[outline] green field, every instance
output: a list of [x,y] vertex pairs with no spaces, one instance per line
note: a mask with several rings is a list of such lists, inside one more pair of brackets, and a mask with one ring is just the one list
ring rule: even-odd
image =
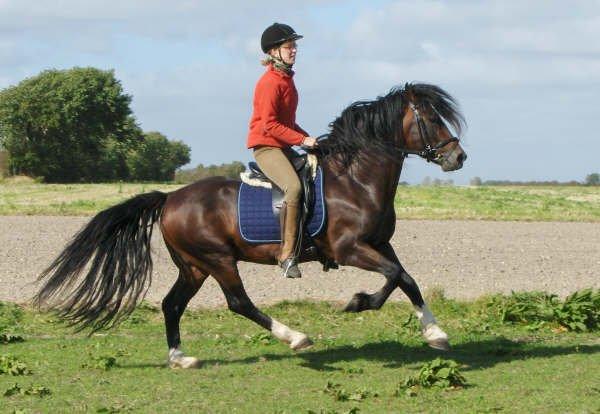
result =
[[[547,221],[573,221],[596,222],[600,221],[600,187],[570,186],[501,186],[461,187],[439,186],[402,186],[398,188],[395,203],[399,219],[447,219],[490,220]],[[0,182],[0,215],[76,215],[83,216],[92,215],[105,208],[139,193],[155,190],[168,192],[178,189],[182,185],[170,184],[137,184],[131,183],[99,184],[47,184],[25,183],[19,184]]]
[[[119,412],[294,413],[483,412],[596,413],[600,411],[600,341],[597,333],[573,333],[552,322],[510,324],[502,321],[503,310],[499,296],[467,303],[448,300],[439,295],[431,300],[432,309],[450,336],[453,350],[443,354],[425,346],[407,303],[393,303],[376,312],[346,314],[330,303],[286,302],[265,309],[270,315],[312,336],[316,344],[305,352],[295,353],[252,323],[226,310],[187,311],[182,321],[183,349],[203,360],[203,367],[193,370],[172,370],[165,367],[166,349],[161,312],[147,305],[140,308],[122,325],[114,330],[89,337],[82,334],[73,334],[51,315],[32,312],[9,304],[0,304],[0,333],[20,334],[25,341],[0,345],[0,355],[16,358],[27,366],[31,374],[16,376],[0,373],[0,405],[2,412]],[[417,374],[422,366],[439,356],[456,362],[467,383],[466,387],[450,388],[401,387],[406,379]]]

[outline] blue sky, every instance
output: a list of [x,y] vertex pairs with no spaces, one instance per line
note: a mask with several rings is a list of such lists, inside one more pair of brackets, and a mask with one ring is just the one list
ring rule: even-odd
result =
[[349,103],[361,99],[372,99],[407,81],[421,81],[440,85],[458,99],[469,125],[462,144],[470,157],[461,172],[445,173],[419,159],[408,160],[401,179],[417,184],[426,176],[453,180],[462,185],[475,176],[490,179],[533,180],[583,180],[588,173],[600,171],[600,137],[597,126],[600,104],[600,1],[381,1],[168,1],[148,0],[92,1],[58,0],[50,1],[0,0],[0,89],[49,68],[84,66],[113,69],[126,91],[134,97],[132,107],[139,123],[145,131],[158,130],[172,139],[180,139],[192,147],[191,166],[251,159],[245,145],[254,84],[262,72],[259,40],[262,30],[274,21],[286,22],[306,37],[299,42],[296,83],[300,93],[298,123],[315,136],[327,131],[327,126]]

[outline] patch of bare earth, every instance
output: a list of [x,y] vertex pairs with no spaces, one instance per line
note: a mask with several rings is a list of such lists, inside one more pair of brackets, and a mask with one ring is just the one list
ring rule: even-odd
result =
[[[392,242],[402,263],[424,292],[434,287],[442,287],[448,297],[467,299],[490,293],[530,290],[544,290],[564,296],[576,290],[589,287],[600,288],[600,223],[541,223],[469,221],[399,221]],[[36,277],[64,247],[67,242],[89,219],[84,217],[0,216],[0,301],[27,302],[37,290]],[[346,267],[324,273],[318,263],[302,264],[303,278],[295,280],[282,278],[275,267],[240,262],[240,272],[249,295],[258,305],[285,300],[310,299],[346,302],[358,291],[374,292],[384,284],[383,276],[354,268]],[[153,257],[155,264],[153,282],[146,299],[158,304],[174,282],[177,274],[156,226]],[[214,307],[225,306],[224,296],[214,279],[209,279],[190,304],[194,307]],[[392,295],[391,300],[406,300],[399,290]]]

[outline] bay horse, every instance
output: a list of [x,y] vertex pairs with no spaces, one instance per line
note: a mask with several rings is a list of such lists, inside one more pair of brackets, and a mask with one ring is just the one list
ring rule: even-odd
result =
[[[158,222],[166,246],[179,272],[177,280],[162,302],[168,349],[168,364],[172,367],[189,368],[201,365],[197,358],[186,356],[181,349],[179,322],[188,303],[210,275],[218,282],[225,296],[229,309],[255,322],[297,351],[313,344],[306,334],[296,331],[260,311],[246,294],[237,266],[238,261],[276,265],[279,244],[252,244],[244,241],[238,228],[237,203],[240,181],[221,177],[213,177],[198,181],[168,194],[156,191],[138,195],[99,213],[86,224],[38,279],[46,281],[34,298],[35,305],[54,307],[60,315],[79,329],[90,328],[92,332],[112,326],[131,313],[150,285],[152,264],[150,244],[154,223]],[[329,261],[383,274],[386,283],[373,294],[361,292],[354,295],[344,310],[350,312],[379,309],[398,286],[410,299],[420,323],[424,339],[432,348],[449,350],[448,336],[439,326],[425,302],[415,281],[402,266],[390,243],[396,224],[394,201],[404,160],[408,154],[416,154],[448,171],[460,169],[467,157],[458,139],[451,134],[450,127],[459,137],[465,122],[454,98],[438,86],[419,83],[409,83],[371,101],[361,101],[351,104],[331,124],[326,138],[320,141],[316,151],[323,173],[327,217],[326,228],[313,239],[318,249]],[[305,254],[299,260],[305,262],[317,259]]]

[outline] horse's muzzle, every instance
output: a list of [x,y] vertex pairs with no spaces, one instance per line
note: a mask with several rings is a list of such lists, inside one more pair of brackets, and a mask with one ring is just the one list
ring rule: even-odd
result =
[[463,151],[461,147],[457,145],[455,148],[442,158],[440,165],[443,171],[454,171],[462,168],[464,163],[467,158],[467,154]]

